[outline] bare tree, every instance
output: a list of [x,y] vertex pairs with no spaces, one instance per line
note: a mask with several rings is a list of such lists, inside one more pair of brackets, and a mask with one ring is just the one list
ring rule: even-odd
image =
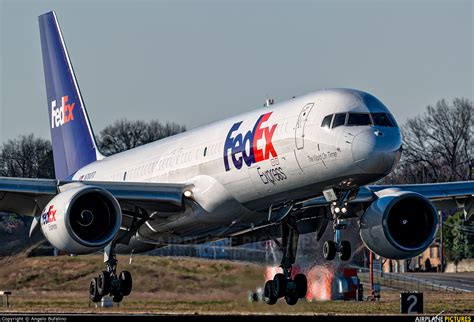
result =
[[0,176],[33,178],[54,178],[54,168],[51,144],[47,139],[35,138],[33,134],[27,135],[28,136],[22,135],[17,138],[4,143],[0,152]]
[[[54,178],[54,168],[52,150],[50,141],[39,138],[35,138],[33,134],[27,135],[22,135],[15,139],[8,141],[1,146],[0,153],[0,176],[34,178]],[[42,235],[37,235],[32,239],[27,237],[28,228],[32,220],[30,216],[23,216],[14,214],[0,213],[0,241],[2,245],[0,252],[0,256],[9,255],[25,248],[42,239]]]
[[474,160],[472,156],[474,152],[474,116],[473,103],[465,99],[455,98],[451,106],[444,99],[437,102],[435,106],[428,106],[425,114],[408,120],[402,128],[403,144],[402,158],[399,166],[391,175],[384,180],[385,183],[413,183],[454,181],[471,179],[471,170]]
[[152,120],[147,126],[145,136],[142,140],[147,143],[151,142],[167,137],[186,131],[186,127],[172,122],[168,122],[163,124],[156,120]]
[[114,154],[131,149],[138,146],[148,143],[185,131],[185,127],[174,123],[169,123],[163,124],[158,121],[154,120],[148,123],[141,121],[129,121],[125,119],[121,119],[108,126],[101,131],[98,143],[101,152],[108,156]]

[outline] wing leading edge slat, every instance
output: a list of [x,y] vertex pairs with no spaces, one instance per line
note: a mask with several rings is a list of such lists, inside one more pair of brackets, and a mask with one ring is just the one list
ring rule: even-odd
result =
[[42,179],[25,179],[0,177],[0,211],[5,212],[9,212],[31,216],[38,216],[49,201],[63,189],[67,189],[67,185],[75,185],[79,184],[100,187],[105,189],[111,193],[120,203],[129,207],[137,206],[142,207],[161,205],[168,205],[176,207],[181,207],[183,202],[183,193],[187,186],[179,184],[141,183],[119,182],[74,181],[61,181]]

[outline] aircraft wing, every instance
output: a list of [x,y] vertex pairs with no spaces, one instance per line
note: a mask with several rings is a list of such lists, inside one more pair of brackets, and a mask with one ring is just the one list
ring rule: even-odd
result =
[[424,184],[416,184],[394,185],[376,185],[368,186],[367,188],[374,192],[377,192],[386,189],[395,189],[403,191],[410,191],[418,193],[435,202],[446,200],[470,198],[474,197],[474,181],[463,181],[459,182],[432,183]]
[[[421,194],[432,202],[440,210],[458,208],[463,208],[465,213],[465,218],[468,219],[474,214],[474,181],[463,181],[461,182],[431,183],[425,184],[382,185],[373,185],[361,187],[356,197],[349,202],[352,203],[359,203],[370,202],[378,198],[379,195],[391,191],[409,191]],[[325,198],[321,196],[304,202],[302,207],[315,207],[329,205]]]
[[[421,194],[432,202],[438,210],[462,208],[464,211],[466,221],[474,214],[474,181],[466,181],[464,182],[455,182],[423,184],[385,185],[373,185],[361,187],[358,193],[349,203],[358,205],[367,204],[375,200],[380,196],[387,193],[397,191],[409,191]],[[329,205],[329,202],[322,196],[299,203],[302,209],[306,209],[300,219],[296,222],[301,233],[312,232],[316,231],[318,240],[320,239],[325,230],[328,223],[328,217],[327,212],[321,210]],[[278,223],[271,223],[266,225],[235,234],[232,238],[232,245],[240,245],[250,242],[254,242],[272,239],[280,237],[280,231]],[[359,211],[364,208],[358,206]]]
[[55,196],[60,193],[64,186],[71,184],[80,184],[93,186],[103,188],[110,192],[119,202],[123,210],[131,208],[135,206],[147,209],[154,209],[157,207],[183,207],[183,194],[186,186],[181,184],[136,183],[124,182],[70,181],[63,181],[43,179],[34,179],[12,178],[0,177],[0,211],[14,213],[31,216],[39,216],[46,205]]
[[396,185],[388,186],[384,185],[376,186],[369,186],[368,188],[376,194],[385,189],[394,189],[402,191],[410,191],[418,193],[424,196],[428,199],[432,201],[439,211],[447,209],[460,208],[464,209],[465,219],[468,220],[474,213],[474,181],[465,181],[463,182],[429,183],[430,184],[416,184]]

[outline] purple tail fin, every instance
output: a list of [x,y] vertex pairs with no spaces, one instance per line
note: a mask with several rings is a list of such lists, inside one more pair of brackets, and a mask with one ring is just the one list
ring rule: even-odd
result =
[[70,177],[81,168],[101,158],[87,114],[70,60],[55,13],[52,11],[39,16],[39,24],[47,97],[56,179],[65,179]]

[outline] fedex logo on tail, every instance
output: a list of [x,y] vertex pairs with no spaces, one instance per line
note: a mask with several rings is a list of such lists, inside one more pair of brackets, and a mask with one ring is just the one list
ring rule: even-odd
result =
[[229,157],[236,169],[241,169],[244,163],[248,166],[278,156],[273,145],[272,140],[277,124],[269,125],[265,124],[271,116],[272,112],[270,112],[260,116],[254,126],[252,131],[248,131],[245,135],[241,133],[235,134],[239,129],[243,121],[234,124],[228,132],[224,146],[224,163],[226,171],[230,171],[231,167],[230,168]]
[[51,125],[52,129],[60,127],[69,122],[74,120],[74,116],[73,111],[76,103],[68,104],[68,96],[62,96],[61,101],[61,106],[57,107],[57,103],[55,99],[51,103]]

